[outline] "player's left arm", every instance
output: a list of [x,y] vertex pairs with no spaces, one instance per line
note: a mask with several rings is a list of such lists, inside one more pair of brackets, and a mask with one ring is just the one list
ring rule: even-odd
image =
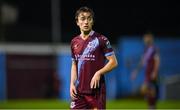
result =
[[106,56],[106,58],[108,61],[105,66],[96,72],[91,81],[90,85],[93,90],[94,87],[94,89],[99,87],[99,83],[101,75],[103,75],[108,72],[112,70],[116,67],[117,67],[118,64],[115,54],[114,54],[110,56]]
[[115,55],[114,54],[110,56],[106,56],[106,59],[109,61],[107,63],[103,68],[96,72],[96,73],[100,73],[98,74],[102,75],[112,70],[116,67],[117,67],[118,63]]
[[154,80],[157,79],[159,68],[160,62],[160,58],[159,53],[156,53],[154,56],[154,67],[152,73],[153,71],[152,76],[153,81]]

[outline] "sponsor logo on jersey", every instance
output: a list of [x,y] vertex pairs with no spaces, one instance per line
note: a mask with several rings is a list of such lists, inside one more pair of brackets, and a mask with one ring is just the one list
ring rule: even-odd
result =
[[83,55],[76,54],[78,55],[75,55],[76,60],[80,60],[93,61],[95,60],[95,55],[91,54]]

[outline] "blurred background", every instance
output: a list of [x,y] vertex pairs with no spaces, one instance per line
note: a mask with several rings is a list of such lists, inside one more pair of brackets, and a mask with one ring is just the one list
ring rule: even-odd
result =
[[[79,34],[79,30],[75,22],[74,15],[77,9],[82,6],[87,6],[93,9],[95,13],[95,24],[93,29],[98,32],[103,34],[108,37],[115,50],[119,64],[118,68],[106,75],[107,89],[108,108],[147,108],[143,96],[140,95],[139,89],[144,79],[143,69],[135,81],[130,81],[130,75],[134,68],[138,63],[144,47],[142,39],[143,35],[146,31],[151,31],[155,37],[155,43],[159,49],[161,58],[159,88],[160,86],[159,97],[159,108],[180,108],[180,53],[180,5],[177,1],[163,0],[154,1],[150,0],[137,0],[139,1],[123,0],[119,1],[115,0],[108,1],[108,0],[38,0],[1,0],[0,3],[0,108],[34,108],[60,108],[68,108],[70,99],[69,94],[70,70],[71,65],[70,46],[71,39],[75,36]],[[137,101],[137,104],[131,104]]]

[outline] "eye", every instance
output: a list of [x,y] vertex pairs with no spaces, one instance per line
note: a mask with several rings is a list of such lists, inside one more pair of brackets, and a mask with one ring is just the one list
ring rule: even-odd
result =
[[91,15],[90,17],[89,15],[88,20],[91,21],[92,19]]
[[86,18],[85,17],[81,17],[80,20],[84,21]]
[[90,17],[87,19],[90,21],[93,19]]

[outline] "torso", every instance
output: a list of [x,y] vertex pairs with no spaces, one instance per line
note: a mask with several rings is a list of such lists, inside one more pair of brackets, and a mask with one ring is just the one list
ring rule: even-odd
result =
[[[93,34],[89,36],[86,40],[82,39],[81,36],[77,36],[72,40],[71,45],[72,50],[74,57],[74,61],[76,62],[77,68],[77,73],[78,79],[76,84],[77,84],[78,91],[81,93],[90,94],[94,91],[90,87],[90,82],[95,73],[105,65],[105,62],[106,58],[105,58],[103,50],[101,44],[101,37],[105,37],[95,32]],[[102,76],[100,81],[100,85],[104,83],[105,83],[104,76]]]
[[143,63],[145,67],[145,81],[147,82],[151,81],[151,77],[154,67],[154,57],[157,51],[156,50],[155,46],[151,45],[153,46],[146,47],[144,53],[143,59]]

